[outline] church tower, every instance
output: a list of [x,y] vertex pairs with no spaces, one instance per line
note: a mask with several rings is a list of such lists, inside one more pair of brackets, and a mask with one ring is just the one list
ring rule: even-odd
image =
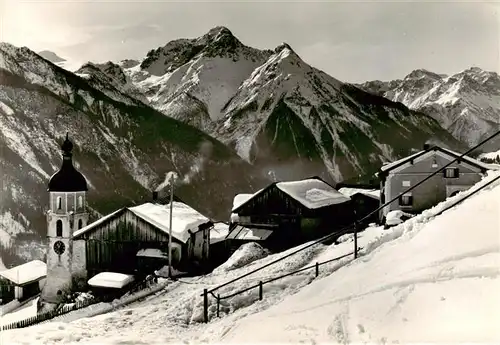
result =
[[48,185],[50,207],[47,213],[47,235],[48,239],[47,256],[47,274],[46,283],[42,290],[40,303],[56,304],[61,303],[72,287],[73,232],[87,225],[88,217],[86,210],[86,200],[87,184],[83,175],[74,168],[72,160],[72,153],[73,145],[67,136],[61,147],[63,159],[61,168],[50,179]]

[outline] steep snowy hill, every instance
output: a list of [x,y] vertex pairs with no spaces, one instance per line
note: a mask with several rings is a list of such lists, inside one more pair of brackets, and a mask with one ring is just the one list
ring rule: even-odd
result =
[[89,197],[90,205],[102,213],[109,212],[122,205],[142,201],[151,197],[150,190],[162,182],[165,173],[170,170],[177,171],[184,181],[177,190],[179,197],[209,216],[226,220],[234,194],[262,187],[265,182],[252,177],[259,174],[224,145],[196,128],[165,116],[116,89],[96,89],[85,79],[59,68],[28,49],[0,43],[0,163],[3,189],[0,207],[0,238],[6,245],[16,233],[29,231],[45,236],[46,224],[43,213],[47,203],[46,184],[51,174],[59,168],[62,160],[59,146],[67,130],[75,146],[76,165],[86,177],[90,186]]
[[[401,102],[410,108],[424,112],[436,119],[443,127],[447,129],[458,139],[472,146],[494,132],[500,130],[500,77],[497,73],[485,71],[477,67],[473,67],[451,76],[441,75],[425,70],[415,70],[403,79],[386,82],[378,81],[370,81],[359,86],[364,89],[397,102]],[[489,144],[487,148],[500,148],[500,140]]]
[[[207,324],[201,323],[203,300],[200,296],[204,288],[212,288],[251,271],[296,250],[268,256],[254,244],[243,246],[222,266],[211,274],[202,277],[186,278],[168,285],[163,291],[144,300],[109,313],[85,319],[85,313],[78,311],[56,321],[23,329],[2,332],[2,341],[17,344],[46,343],[59,344],[132,343],[136,344],[165,343],[345,343],[500,343],[498,323],[500,316],[500,296],[496,293],[500,288],[500,248],[498,240],[500,197],[500,182],[496,182],[456,207],[436,216],[442,210],[499,176],[495,171],[470,190],[464,191],[398,226],[385,230],[380,227],[372,227],[359,234],[359,246],[363,247],[359,259],[353,261],[352,255],[319,267],[319,278],[312,269],[264,285],[262,302],[256,289],[222,301],[219,318],[215,317],[216,308],[214,298],[210,297],[209,314],[211,321]],[[315,245],[217,291],[222,297],[262,281],[350,253],[353,247],[352,234],[340,238],[341,243],[329,246]],[[482,226],[477,227],[478,218]]]
[[140,63],[130,60],[120,63],[121,70],[146,97],[151,105],[166,115],[198,127],[237,150],[239,155],[259,168],[263,173],[281,179],[303,178],[309,175],[319,175],[337,181],[371,175],[383,161],[395,159],[407,154],[413,149],[419,149],[426,140],[435,138],[458,150],[460,144],[434,120],[422,114],[411,111],[401,104],[367,94],[351,85],[343,83],[308,65],[285,43],[273,50],[259,50],[243,45],[226,27],[216,27],[200,38],[176,40],[150,52]]

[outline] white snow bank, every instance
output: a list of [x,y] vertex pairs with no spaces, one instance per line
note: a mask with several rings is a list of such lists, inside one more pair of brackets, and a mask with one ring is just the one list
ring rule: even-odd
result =
[[133,281],[134,281],[134,277],[132,275],[128,275],[120,273],[110,272],[102,272],[88,280],[88,284],[95,287],[118,288],[118,289],[122,288]]
[[[17,309],[4,315],[2,315],[0,319],[1,325],[6,325],[33,317],[37,315],[37,305],[39,297],[37,297],[20,304],[22,305]],[[5,332],[4,330],[0,330],[1,333]]]
[[1,270],[0,275],[17,285],[21,285],[36,281],[46,276],[47,272],[47,268],[45,263],[39,260],[35,260],[12,268],[8,270],[2,271]]
[[257,243],[253,242],[249,242],[240,246],[227,261],[215,269],[212,273],[220,273],[242,267],[247,265],[252,262],[266,257],[270,252]]

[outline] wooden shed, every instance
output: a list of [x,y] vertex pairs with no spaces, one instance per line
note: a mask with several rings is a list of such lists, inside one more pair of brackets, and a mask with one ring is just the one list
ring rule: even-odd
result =
[[246,195],[238,199],[245,201],[233,208],[231,220],[231,232],[235,231],[232,227],[239,225],[248,229],[264,229],[273,233],[266,233],[265,243],[267,248],[276,251],[283,250],[308,241],[319,238],[327,234],[335,233],[346,226],[351,225],[354,219],[354,211],[349,198],[340,193],[319,177],[313,177],[303,180],[274,183],[252,195]]
[[43,284],[43,281],[46,277],[47,271],[47,267],[45,263],[39,260],[34,260],[23,264],[0,272],[0,278],[1,294],[2,303],[6,303],[14,299],[21,301],[32,297],[40,293],[41,289],[40,285]]
[[[126,274],[133,274],[146,275],[152,270],[162,268],[168,255],[168,244],[170,213],[170,205],[151,203],[146,203],[135,207],[122,208],[79,230],[73,235],[74,247],[74,262],[77,257],[82,257],[80,265],[74,264],[74,271],[77,278],[86,279],[102,272],[114,272]],[[209,231],[213,224],[209,219],[184,203],[174,202],[172,217],[172,264],[179,270],[194,270],[208,258],[209,252]],[[144,266],[144,257],[149,257],[148,264]],[[157,265],[151,264],[158,258]]]

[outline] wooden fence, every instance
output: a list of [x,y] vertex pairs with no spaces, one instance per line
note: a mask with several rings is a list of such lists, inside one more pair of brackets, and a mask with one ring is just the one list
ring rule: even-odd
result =
[[[73,304],[66,305],[48,312],[38,314],[32,317],[5,325],[0,325],[0,331],[28,327],[43,322],[79,309],[85,308],[91,305],[107,300],[107,294],[102,296],[96,297],[83,301],[79,301]],[[157,278],[151,279],[148,278],[131,285],[123,295],[128,294],[132,294],[144,289],[158,282]]]

